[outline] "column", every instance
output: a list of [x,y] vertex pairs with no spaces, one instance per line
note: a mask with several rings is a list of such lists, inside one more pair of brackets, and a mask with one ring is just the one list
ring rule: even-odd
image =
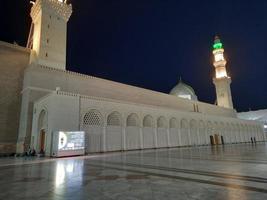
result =
[[127,150],[126,143],[126,127],[124,126],[122,126],[122,150]]
[[154,128],[154,148],[158,148],[158,144],[157,135],[157,128]]
[[167,143],[168,147],[171,147],[170,138],[170,130],[171,129],[167,128]]
[[143,130],[142,132],[143,128],[144,127],[139,127],[139,131],[140,141],[140,149],[144,149],[143,140]]
[[104,125],[102,129],[102,152],[106,152],[106,130],[107,126]]

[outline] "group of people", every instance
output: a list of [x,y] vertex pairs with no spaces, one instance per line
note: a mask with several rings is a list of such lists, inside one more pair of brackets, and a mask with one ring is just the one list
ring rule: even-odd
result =
[[36,150],[33,148],[29,147],[27,152],[26,150],[25,152],[25,156],[36,156]]
[[256,138],[255,137],[251,137],[251,142],[256,144]]
[[25,151],[24,155],[27,156],[37,156],[38,155],[39,157],[43,157],[45,154],[44,150],[42,148],[39,153],[37,153],[35,149],[30,147],[29,147],[27,151]]

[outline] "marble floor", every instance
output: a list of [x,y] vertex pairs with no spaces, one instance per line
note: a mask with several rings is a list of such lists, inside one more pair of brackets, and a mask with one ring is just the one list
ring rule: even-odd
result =
[[166,200],[170,199],[177,200],[187,199],[198,200],[212,199],[216,200],[237,199],[244,200],[255,199],[262,200],[267,199],[267,144],[263,143],[257,143],[256,145],[248,144],[238,144],[213,147],[207,146],[201,147],[177,148],[123,152],[100,154],[78,157],[56,159],[4,158],[0,158],[0,199],[28,199],[52,199],[59,200],[63,199],[122,200]]

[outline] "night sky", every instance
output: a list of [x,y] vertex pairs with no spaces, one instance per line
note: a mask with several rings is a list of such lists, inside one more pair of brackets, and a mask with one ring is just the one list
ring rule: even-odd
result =
[[[234,106],[238,111],[243,111],[267,108],[267,54],[267,1],[256,1],[226,0],[222,1],[176,0],[72,0],[73,8],[73,14],[69,21],[68,27],[67,68],[69,70],[87,74],[149,89],[167,93],[176,85],[181,75],[184,82],[190,85],[194,88],[199,100],[210,103],[215,103],[215,89],[211,80],[214,75],[214,68],[212,64],[212,47],[214,36],[219,34],[225,49],[225,56],[228,61],[227,70],[232,79],[232,91]],[[1,1],[1,19],[0,40],[11,42],[15,41],[25,47],[29,31],[31,20],[29,16],[30,6],[27,0]]]

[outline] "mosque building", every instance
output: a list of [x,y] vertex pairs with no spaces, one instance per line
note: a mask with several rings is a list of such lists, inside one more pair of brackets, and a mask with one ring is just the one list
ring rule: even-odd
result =
[[86,135],[86,153],[155,148],[170,147],[250,142],[251,137],[255,137],[257,141],[265,141],[263,126],[260,122],[236,118],[237,114],[233,107],[230,85],[232,80],[227,74],[223,45],[218,37],[215,38],[213,49],[215,74],[213,81],[216,89],[217,105],[210,104],[199,101],[193,89],[181,81],[167,94],[153,91],[66,70],[66,47],[67,23],[72,13],[72,6],[63,0],[36,0],[33,4],[31,11],[32,25],[27,46],[26,48],[6,43],[0,41],[0,60],[1,72],[0,77],[1,85],[0,92],[1,100],[0,109],[4,112],[0,112],[0,152],[22,152],[31,145],[39,152],[42,148],[47,156],[51,156],[51,144],[54,131],[84,131]]

